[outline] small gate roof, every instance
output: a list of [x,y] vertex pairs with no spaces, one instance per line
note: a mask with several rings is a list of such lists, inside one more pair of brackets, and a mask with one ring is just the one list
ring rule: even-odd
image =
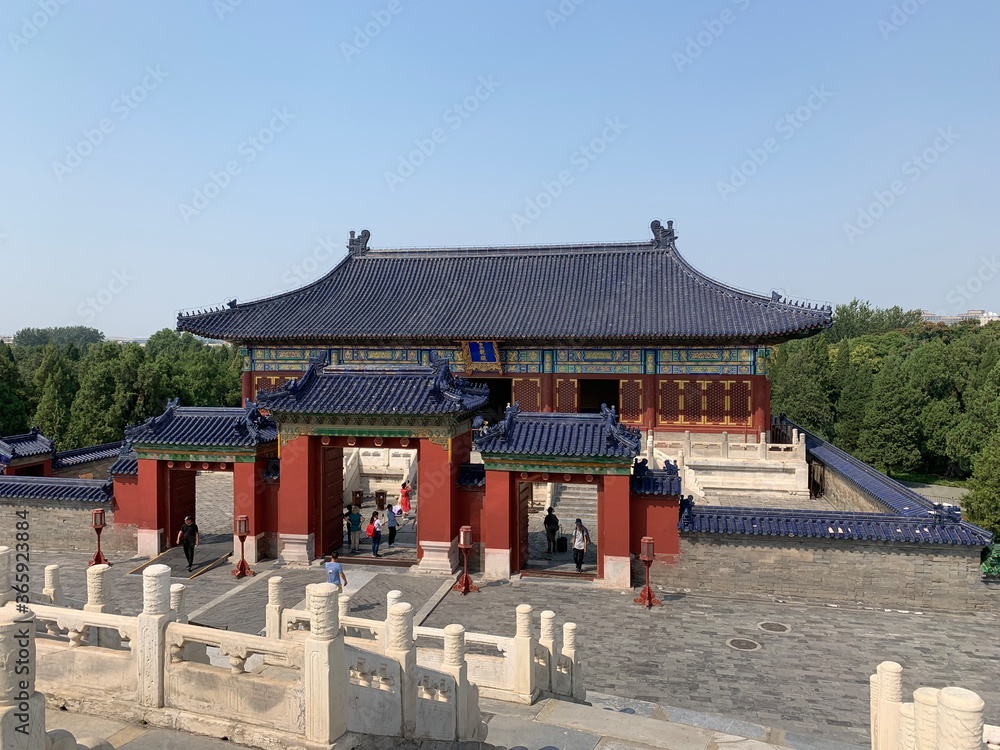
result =
[[144,423],[126,428],[126,442],[131,445],[158,446],[195,446],[215,448],[252,448],[277,440],[277,425],[272,420],[261,413],[255,404],[249,402],[244,408],[234,407],[180,407],[178,399],[169,402],[163,414],[149,419]]

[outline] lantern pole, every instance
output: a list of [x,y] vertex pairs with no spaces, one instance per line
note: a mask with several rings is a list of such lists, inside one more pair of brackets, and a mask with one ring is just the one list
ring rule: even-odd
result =
[[241,549],[241,557],[239,562],[232,572],[233,577],[238,579],[248,576],[254,576],[255,572],[251,570],[245,559],[245,540],[249,533],[249,519],[247,515],[240,515],[235,520],[235,531],[240,541]]
[[634,599],[634,603],[644,605],[648,610],[655,606],[661,606],[662,602],[655,597],[650,585],[650,567],[655,558],[654,549],[654,539],[645,535],[641,540],[641,545],[640,558],[645,567],[645,585],[642,590],[639,597]]
[[105,512],[103,508],[92,510],[92,527],[95,531],[97,538],[97,549],[93,557],[87,565],[91,566],[99,564],[111,565],[101,551],[101,534],[105,525]]
[[478,592],[479,590],[473,583],[471,578],[468,573],[468,555],[473,546],[472,541],[472,530],[471,526],[462,526],[460,530],[458,547],[463,552],[463,572],[454,586],[452,590],[458,592],[462,593],[463,596],[471,592]]

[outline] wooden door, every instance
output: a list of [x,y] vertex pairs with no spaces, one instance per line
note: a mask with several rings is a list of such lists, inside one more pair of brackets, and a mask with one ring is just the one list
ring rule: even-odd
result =
[[528,482],[518,482],[518,535],[518,569],[526,567],[529,556],[529,544],[528,513],[532,497],[532,484]]
[[316,547],[318,556],[328,554],[342,546],[344,537],[343,518],[343,448],[321,447],[321,480],[319,490],[319,506]]

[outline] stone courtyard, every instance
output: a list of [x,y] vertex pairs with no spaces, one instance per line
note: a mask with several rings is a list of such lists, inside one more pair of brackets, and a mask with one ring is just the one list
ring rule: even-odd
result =
[[[591,702],[631,699],[628,710],[683,722],[685,715],[711,715],[741,727],[771,727],[792,748],[868,745],[868,676],[881,660],[896,660],[905,667],[905,691],[921,685],[960,685],[981,694],[987,705],[986,723],[1000,724],[1000,646],[997,615],[954,615],[943,613],[890,611],[661,593],[664,606],[647,611],[632,603],[632,593],[598,589],[590,583],[527,579],[485,584],[479,593],[465,597],[449,592],[450,580],[354,566],[347,569],[352,614],[377,619],[385,615],[385,593],[397,588],[416,611],[418,624],[437,628],[457,621],[470,630],[512,636],[515,627],[510,614],[518,603],[533,605],[536,625],[539,611],[552,608],[559,617],[577,622]],[[282,575],[292,604],[304,598],[306,584],[323,580],[321,568],[284,566],[273,562],[256,566],[258,576],[235,582],[224,565],[186,583],[186,605],[194,622],[255,634],[263,629],[268,576]],[[45,564],[60,563],[66,597],[86,599],[86,554],[32,552],[32,589],[40,589]],[[141,607],[141,576],[128,574],[142,561],[113,560],[111,597],[123,614],[135,614]],[[733,638],[761,644],[753,651],[739,651],[726,644]],[[782,633],[763,629],[760,623],[776,623],[788,629]]]

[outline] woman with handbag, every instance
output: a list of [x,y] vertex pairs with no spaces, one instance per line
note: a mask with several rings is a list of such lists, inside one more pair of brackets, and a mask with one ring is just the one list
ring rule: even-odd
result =
[[381,541],[381,531],[382,523],[377,511],[372,513],[370,521],[366,530],[367,534],[372,540],[372,549],[373,557],[380,557],[378,551]]

